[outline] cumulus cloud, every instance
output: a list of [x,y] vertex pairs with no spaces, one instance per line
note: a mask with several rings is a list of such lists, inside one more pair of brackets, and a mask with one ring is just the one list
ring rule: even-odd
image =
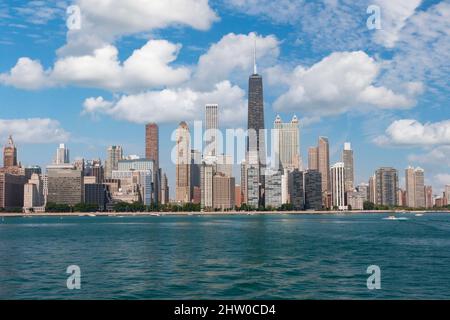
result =
[[253,32],[248,34],[238,34],[230,33],[221,38],[219,42],[211,45],[207,52],[200,57],[193,78],[194,85],[198,88],[207,88],[221,81],[230,79],[231,75],[234,79],[232,80],[245,79],[252,71],[253,67],[254,48],[256,44],[256,57],[259,65],[273,65],[276,61],[279,55],[279,41],[274,35],[260,36]]
[[[361,111],[368,107],[383,109],[406,109],[415,105],[415,97],[395,93],[391,89],[375,84],[381,67],[375,60],[362,51],[340,52],[333,53],[308,69],[301,66],[296,67],[292,73],[287,76],[280,76],[280,81],[289,84],[289,89],[276,100],[274,104],[275,109],[282,111],[297,110],[306,114],[327,116],[339,114],[351,110]],[[411,93],[411,90],[404,90]]]
[[0,82],[25,89],[37,89],[57,85],[74,85],[84,87],[91,87],[112,90],[134,90],[175,85],[185,81],[190,77],[190,70],[186,67],[175,68],[169,65],[176,59],[181,46],[164,40],[150,40],[141,48],[134,51],[132,55],[122,63],[118,60],[118,49],[111,45],[107,45],[94,51],[91,55],[65,57],[57,60],[53,68],[45,72],[40,62],[21,57],[9,73],[0,75]]
[[14,119],[10,120],[0,119],[0,136],[5,137],[12,135],[15,141],[22,143],[40,143],[44,144],[46,143],[65,142],[69,137],[69,133],[63,129],[58,121],[47,118],[32,118],[28,119]]
[[197,120],[202,120],[205,104],[220,102],[219,106],[220,120],[223,124],[241,122],[245,119],[246,112],[245,103],[245,91],[237,86],[233,86],[230,82],[226,81],[217,84],[213,90],[209,91],[196,91],[189,88],[167,89],[160,91],[149,91],[137,94],[124,95],[113,101],[106,101],[103,97],[89,98],[84,101],[84,113],[93,115],[98,114],[107,114],[117,119],[124,120],[136,123],[157,122],[161,123]]
[[404,119],[395,121],[386,129],[385,134],[375,138],[374,142],[380,145],[392,145],[415,146],[449,145],[450,145],[450,120],[432,123],[427,123],[423,124],[416,120],[410,119]]
[[171,26],[186,26],[201,30],[207,30],[218,18],[215,12],[209,7],[208,0],[176,0],[154,1],[133,1],[111,0],[107,1],[99,0],[79,0],[74,3],[80,7],[82,25],[80,30],[70,30],[67,35],[67,44],[57,52],[61,55],[84,55],[103,45],[113,43],[118,37],[146,32]]
[[132,55],[121,64],[118,59],[118,51],[114,46],[109,45],[94,51],[93,55],[63,58],[57,61],[52,72],[52,78],[59,83],[67,83],[83,86],[98,87],[113,90],[123,90],[148,88],[175,85],[185,81],[189,78],[190,71],[186,67],[174,68],[168,65],[175,60],[181,46],[169,42],[165,40],[150,40],[141,48],[134,51]]
[[16,64],[8,73],[4,73],[0,74],[0,82],[6,85],[13,86],[18,88],[32,90],[36,90],[50,85],[50,81],[48,75],[49,71],[44,71],[44,69],[39,61],[30,59],[25,57],[21,57],[23,58],[19,58]]

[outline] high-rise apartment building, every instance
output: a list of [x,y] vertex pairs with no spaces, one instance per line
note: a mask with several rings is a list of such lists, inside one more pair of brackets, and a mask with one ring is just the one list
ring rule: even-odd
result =
[[249,166],[247,169],[247,205],[255,209],[259,207],[260,203],[260,180],[259,171],[258,167],[254,166]]
[[201,208],[205,210],[209,210],[213,209],[213,187],[214,167],[212,164],[208,164],[203,161],[201,168]]
[[241,185],[242,199],[242,203],[247,203],[247,163],[244,159],[241,163],[240,167]]
[[194,193],[197,187],[199,191],[201,188],[201,174],[202,156],[201,152],[197,150],[192,149],[191,152],[190,176],[191,200],[192,199],[194,199]]
[[426,206],[425,192],[424,177],[424,169],[417,167],[419,168],[408,167],[405,171],[406,196],[406,206],[413,208],[425,208]]
[[176,201],[180,203],[187,203],[191,202],[190,174],[191,159],[190,136],[189,128],[186,122],[182,121],[177,129],[176,134],[176,182],[175,180],[176,188]]
[[24,199],[24,186],[27,181],[25,174],[16,174],[5,172],[0,171],[0,208],[22,208]]
[[288,168],[292,169],[296,168],[299,169],[300,165],[300,153],[299,155],[300,145],[299,122],[295,114],[290,123],[283,123],[281,118],[278,114],[274,122],[274,130],[273,134],[274,142],[273,141],[274,147],[275,163],[271,166],[276,169],[281,169]]
[[223,175],[224,174],[218,174],[214,175],[213,180],[213,205],[214,209],[225,210],[233,209],[235,205],[235,178]]
[[322,210],[322,181],[320,172],[317,170],[309,170],[304,173],[305,185],[305,209],[310,210]]
[[345,192],[352,192],[354,189],[354,155],[353,151],[351,147],[351,143],[347,142],[344,144],[344,148],[342,156],[342,162],[344,163],[345,181]]
[[433,191],[432,186],[425,186],[425,208],[429,209],[433,207]]
[[123,159],[123,151],[121,146],[110,146],[107,150],[107,158],[105,162],[105,178],[107,179],[111,179],[112,175],[112,171],[117,170],[118,170],[118,162]]
[[338,162],[332,166],[330,171],[331,173],[331,184],[332,204],[333,208],[336,208],[340,210],[347,210],[345,195],[345,164],[342,162]]
[[279,208],[282,204],[282,175],[281,171],[276,171],[268,169],[265,175],[265,208]]
[[145,128],[145,157],[146,159],[153,160],[155,164],[155,173],[159,167],[159,128],[157,124],[155,123],[148,123]]
[[328,138],[324,137],[319,137],[318,146],[318,169],[321,174],[322,178],[322,191],[325,192],[329,192],[330,190],[330,181],[329,177],[330,173],[330,169],[329,148],[329,143]]
[[219,153],[218,146],[218,104],[207,104],[205,107],[205,131],[206,143],[207,145],[205,151],[205,155],[210,156],[215,156]]
[[289,179],[290,202],[295,210],[303,210],[304,208],[305,197],[304,196],[304,177],[303,172],[297,169],[290,172]]
[[398,202],[397,196],[398,184],[398,172],[396,169],[389,167],[383,167],[376,170],[375,175],[375,204],[387,206],[396,206]]
[[308,152],[308,169],[311,170],[319,170],[318,165],[318,148],[316,147],[309,147]]
[[164,173],[161,178],[161,204],[163,204],[164,205],[169,203],[170,202],[169,195],[170,194],[169,190],[169,186],[168,179],[166,173]]

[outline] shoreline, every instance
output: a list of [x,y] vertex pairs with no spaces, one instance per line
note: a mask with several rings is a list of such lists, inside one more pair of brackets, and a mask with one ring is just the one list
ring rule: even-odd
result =
[[379,213],[388,214],[386,213],[395,214],[418,214],[441,213],[450,213],[450,210],[437,210],[433,211],[417,210],[412,211],[394,210],[367,210],[343,211],[332,210],[328,211],[240,211],[218,212],[97,212],[87,213],[75,212],[53,213],[9,213],[5,212],[0,213],[0,218],[27,217],[124,217],[137,216],[141,217],[162,216],[227,216],[250,215],[317,215],[334,214],[338,215],[347,214],[375,214]]

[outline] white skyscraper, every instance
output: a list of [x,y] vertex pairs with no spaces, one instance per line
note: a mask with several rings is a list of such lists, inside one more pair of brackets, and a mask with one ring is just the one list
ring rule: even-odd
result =
[[348,208],[345,204],[345,166],[343,162],[339,162],[331,167],[331,175],[330,173],[331,178],[332,200],[332,207],[336,207],[340,210],[345,210]]
[[58,165],[62,164],[66,164],[70,163],[69,149],[63,144],[64,143],[60,144],[58,150],[57,148],[56,156],[54,162],[54,164]]
[[218,104],[207,104],[205,107],[205,130],[206,144],[205,155],[210,156],[216,156],[218,153],[217,147],[218,148],[217,140],[218,136]]

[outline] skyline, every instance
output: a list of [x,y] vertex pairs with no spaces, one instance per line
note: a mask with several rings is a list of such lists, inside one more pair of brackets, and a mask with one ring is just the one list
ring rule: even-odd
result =
[[[55,146],[63,142],[69,146],[72,158],[105,158],[108,145],[122,145],[125,153],[144,156],[144,123],[157,122],[160,127],[160,165],[168,175],[170,187],[174,191],[175,169],[169,158],[173,143],[165,144],[180,120],[185,120],[190,126],[207,103],[218,103],[222,112],[219,116],[219,126],[223,129],[235,120],[237,126],[245,128],[247,96],[246,80],[253,69],[255,30],[258,36],[257,47],[258,70],[265,80],[265,128],[272,128],[277,113],[285,122],[296,114],[301,124],[301,155],[305,165],[309,146],[315,146],[318,136],[328,136],[330,140],[330,164],[338,163],[344,142],[350,141],[355,152],[355,183],[366,182],[379,166],[392,166],[401,171],[399,185],[405,186],[403,171],[409,165],[426,169],[426,185],[431,184],[435,194],[450,182],[450,139],[448,135],[450,123],[445,116],[448,109],[448,79],[444,75],[449,66],[448,33],[439,33],[439,38],[418,30],[426,48],[406,44],[420,23],[434,18],[436,30],[448,30],[449,4],[436,1],[414,1],[402,12],[404,20],[397,25],[388,12],[394,12],[395,2],[390,5],[374,0],[381,6],[385,28],[380,31],[366,30],[367,2],[352,7],[345,1],[335,8],[329,2],[323,11],[313,16],[314,4],[309,4],[310,26],[279,21],[266,2],[259,2],[260,15],[251,4],[202,2],[198,21],[187,13],[179,22],[166,17],[154,25],[127,26],[125,35],[107,21],[116,21],[120,27],[128,23],[116,17],[94,16],[90,5],[80,6],[88,23],[94,21],[108,31],[108,38],[92,44],[94,48],[75,48],[90,30],[69,31],[67,40],[65,7],[53,7],[53,14],[44,21],[35,19],[45,8],[32,3],[27,5],[36,9],[36,15],[13,9],[20,7],[18,1],[8,5],[0,1],[3,29],[0,33],[2,60],[0,64],[0,94],[3,105],[0,112],[0,144],[4,146],[8,135],[12,134],[19,149],[19,159],[23,165],[40,165],[44,167],[51,162]],[[362,80],[363,87],[350,82],[341,87],[337,74],[352,75]],[[336,25],[333,42],[320,43],[312,31],[320,30],[323,38],[330,37],[330,27]],[[94,76],[79,63],[93,61],[99,66]],[[331,12],[337,18],[328,26],[319,25]],[[297,2],[290,17],[304,9],[302,2]],[[134,87],[128,87],[117,81],[123,75]],[[302,90],[308,100],[298,100],[294,93]],[[344,19],[357,29],[352,32],[345,28]],[[174,102],[164,100],[164,93],[173,96]],[[362,92],[375,99],[368,104]],[[338,93],[326,100],[334,87]],[[416,72],[407,72],[417,65],[421,68]],[[155,14],[142,9],[143,16]],[[105,73],[104,67],[111,67],[112,73]],[[20,72],[25,72],[30,77],[20,77]],[[17,27],[17,19],[21,20],[23,27]],[[351,7],[353,15],[345,13]],[[161,84],[156,79],[163,75]]]

